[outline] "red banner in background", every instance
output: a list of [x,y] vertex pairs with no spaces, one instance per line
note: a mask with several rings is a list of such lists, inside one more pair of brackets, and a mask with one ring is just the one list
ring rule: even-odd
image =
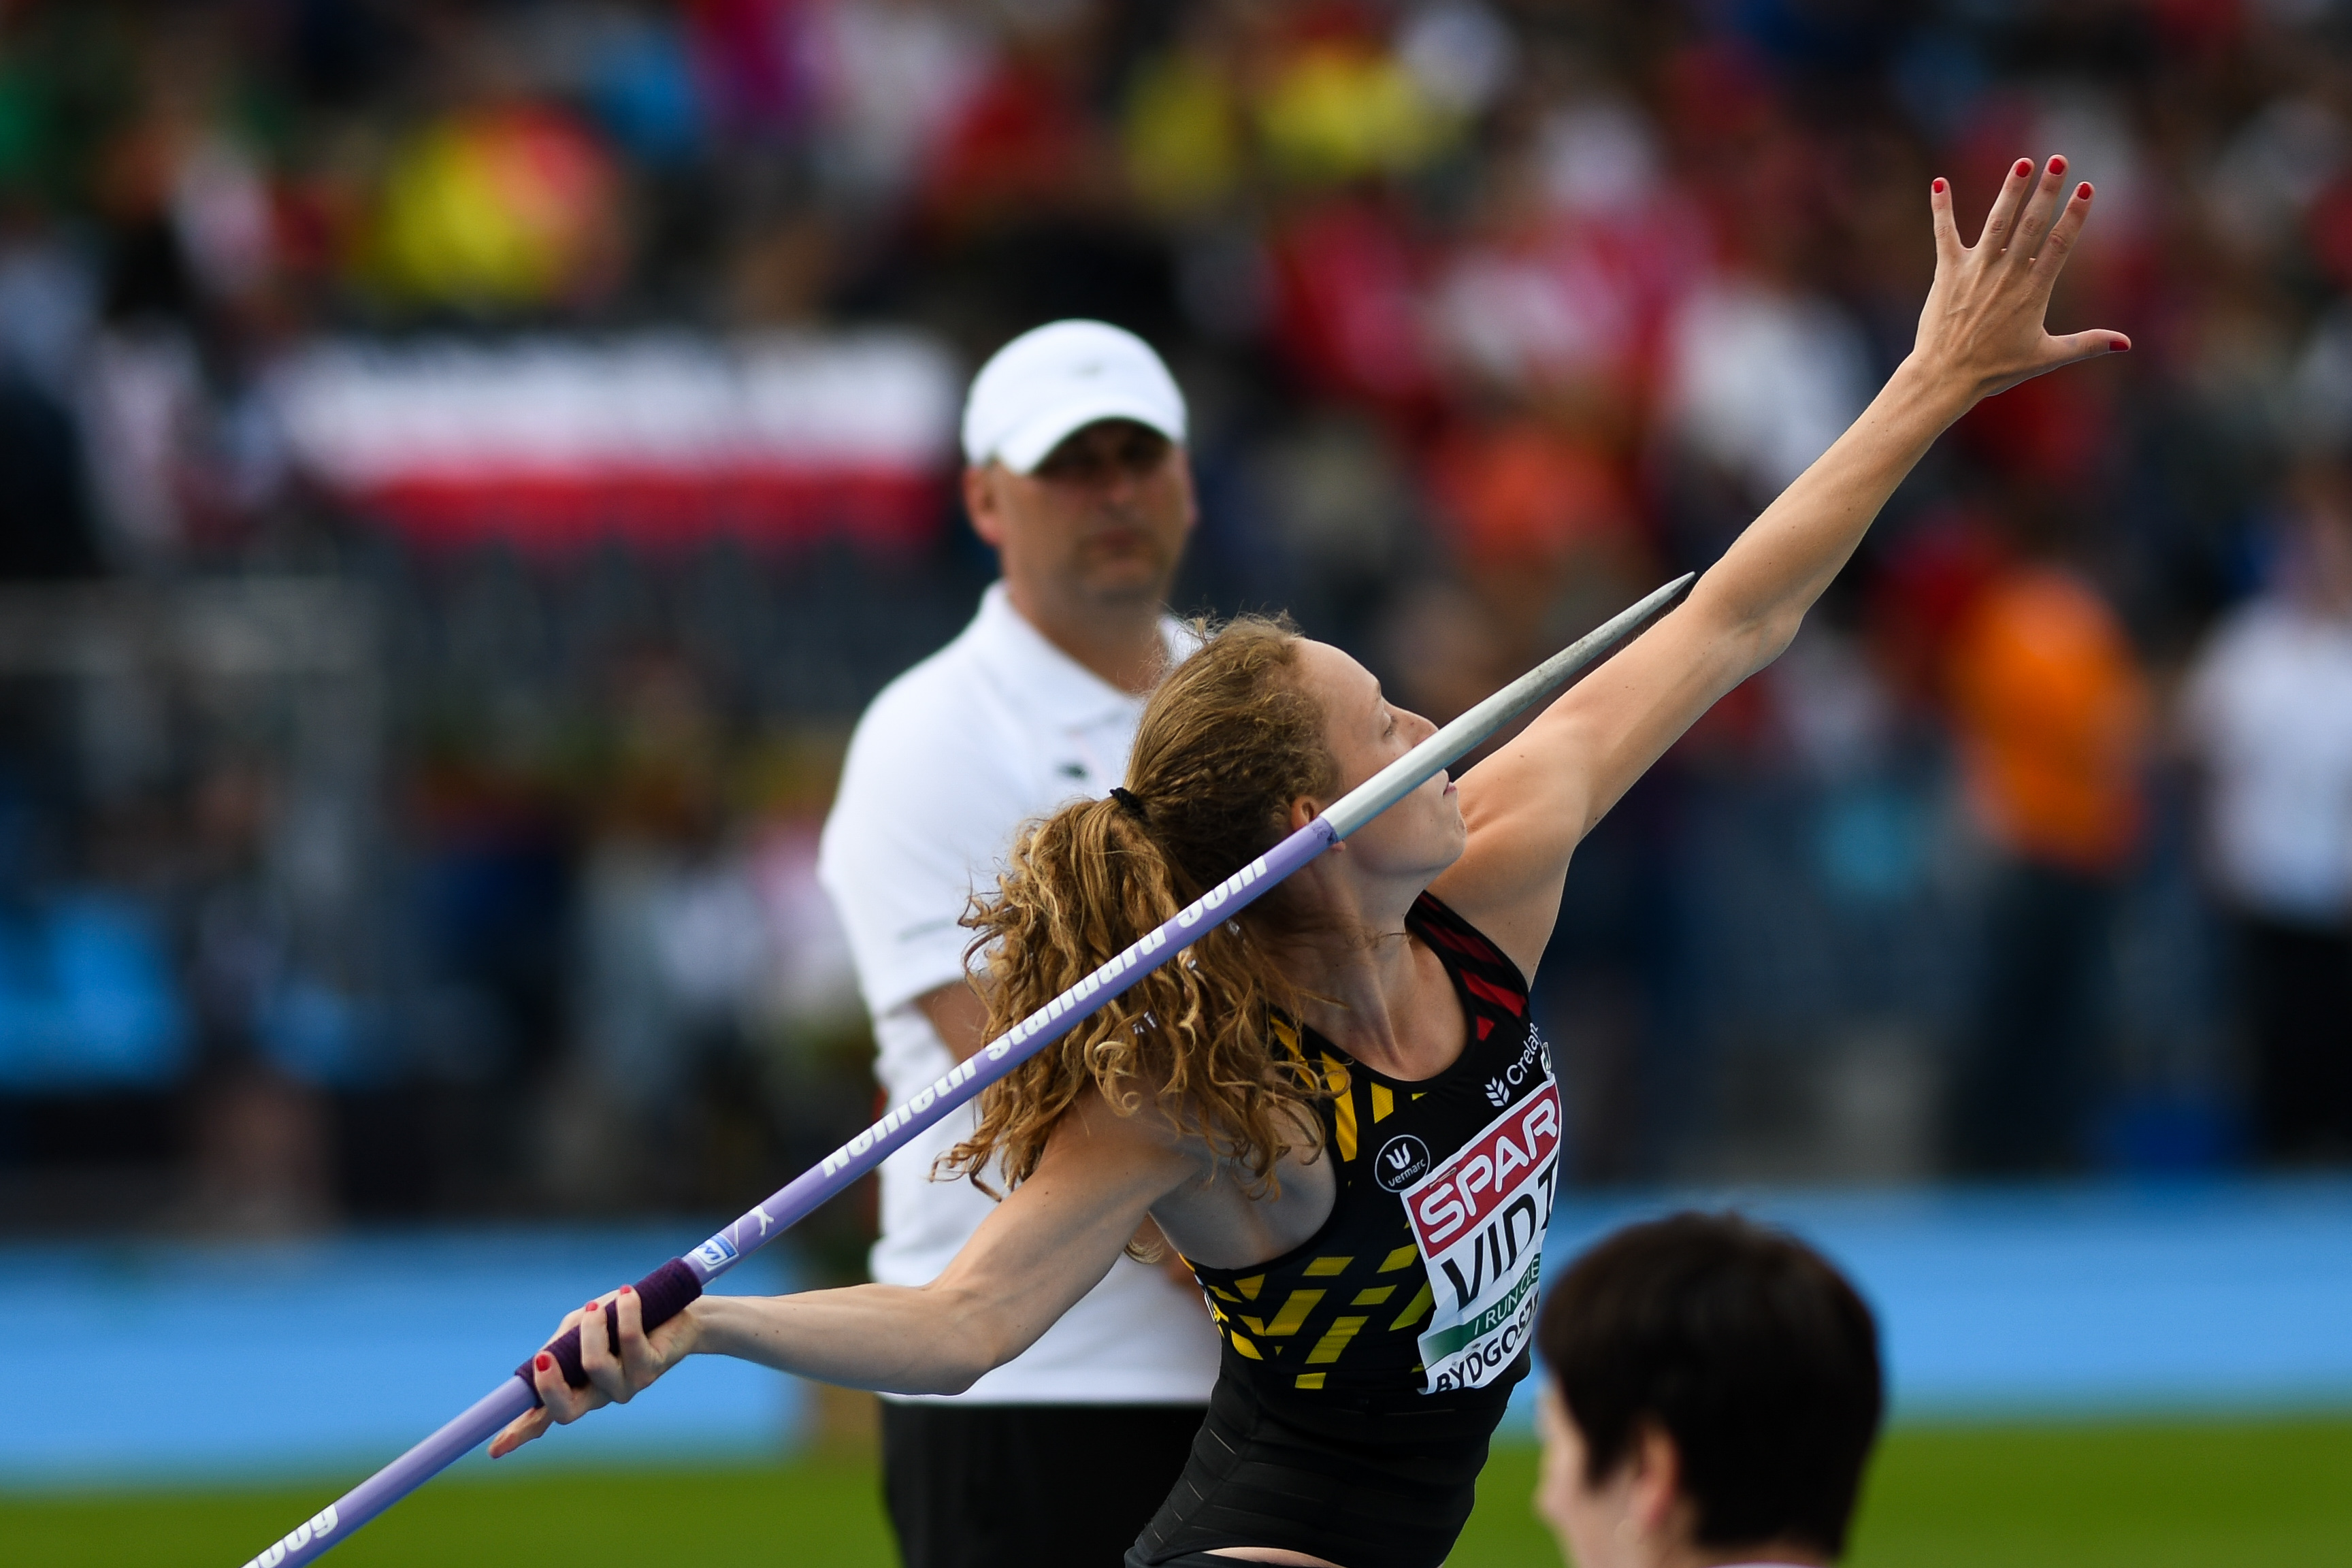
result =
[[494,344],[448,340],[393,343],[340,342],[311,348],[278,368],[270,395],[298,466],[327,491],[428,548],[499,540],[530,552],[561,552],[610,540],[657,551],[724,536],[771,548],[838,538],[888,553],[923,543],[937,525],[952,462],[961,379],[948,353],[928,337],[895,332],[719,339],[665,334],[602,341],[537,339]]

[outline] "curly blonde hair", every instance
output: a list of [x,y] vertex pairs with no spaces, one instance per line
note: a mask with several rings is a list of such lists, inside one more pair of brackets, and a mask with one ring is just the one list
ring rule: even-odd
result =
[[[1071,804],[1024,831],[993,897],[976,897],[963,922],[977,932],[970,952],[984,957],[989,1038],[1002,1034],[1278,841],[1288,830],[1288,808],[1301,795],[1330,799],[1339,780],[1319,705],[1297,681],[1299,636],[1287,618],[1243,617],[1222,626],[1172,671],[1150,701],[1139,725],[1125,787],[1134,803],[1110,798]],[[1280,886],[1172,959],[983,1093],[975,1133],[942,1158],[945,1168],[981,1177],[993,1159],[1015,1185],[1034,1173],[1054,1128],[1089,1085],[1121,1116],[1151,1107],[1244,1172],[1254,1194],[1275,1189],[1278,1162],[1319,1139],[1319,1119],[1299,1111],[1326,1090],[1294,1048],[1278,1047],[1274,1025],[1299,998],[1269,952],[1269,940],[1298,928],[1301,911]]]

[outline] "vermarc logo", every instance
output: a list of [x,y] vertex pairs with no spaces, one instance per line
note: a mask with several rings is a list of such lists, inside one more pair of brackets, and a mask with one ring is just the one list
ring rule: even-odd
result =
[[1382,1145],[1374,1160],[1375,1180],[1382,1189],[1393,1193],[1402,1192],[1418,1181],[1431,1168],[1431,1155],[1425,1143],[1416,1136],[1407,1133],[1394,1136]]

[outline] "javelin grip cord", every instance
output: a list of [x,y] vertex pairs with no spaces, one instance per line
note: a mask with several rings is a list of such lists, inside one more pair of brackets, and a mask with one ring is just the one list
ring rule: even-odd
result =
[[[648,1333],[682,1311],[703,1293],[703,1281],[683,1259],[673,1259],[637,1281],[632,1289],[640,1300],[643,1330]],[[581,1330],[576,1327],[565,1331],[544,1348],[556,1360],[569,1386],[584,1389],[590,1382],[583,1362]],[[604,1312],[608,1346],[617,1359],[621,1346],[615,1304],[607,1302]],[[532,1362],[528,1358],[514,1373],[528,1384],[532,1382]]]
[[[1508,721],[1678,601],[1696,577],[1687,574],[1655,591],[1464,713],[1156,929],[925,1088],[707,1241],[635,1282],[647,1332],[683,1310],[746,1256],[851,1185],[918,1134],[962,1105],[1283,880],[1481,743]],[[247,1563],[246,1568],[293,1568],[316,1557],[540,1402],[528,1359],[514,1374],[439,1430]],[[586,1387],[579,1331],[572,1329],[544,1348],[558,1360],[570,1386]],[[619,1335],[613,1306],[604,1312],[608,1342],[617,1353]]]

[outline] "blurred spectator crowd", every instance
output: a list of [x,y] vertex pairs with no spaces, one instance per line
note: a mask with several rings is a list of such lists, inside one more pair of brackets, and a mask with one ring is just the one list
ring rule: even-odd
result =
[[2352,8],[2320,0],[1192,0],[15,3],[0,7],[0,1196],[11,1223],[316,1224],[335,1215],[726,1204],[774,1184],[864,1115],[864,1027],[810,863],[845,726],[879,685],[961,626],[990,569],[950,504],[961,379],[1005,336],[1059,315],[1113,319],[1160,345],[1192,399],[1203,515],[1180,609],[1286,607],[1441,719],[1673,572],[1703,565],[1853,417],[1906,349],[1931,270],[1927,182],[1951,177],[1970,234],[2009,162],[2063,151],[2099,204],[2053,304],[2053,327],[2125,330],[2136,353],[2020,387],[1971,414],[1909,481],[1790,654],[1709,716],[1587,845],[1538,987],[1572,1092],[1579,1179],[1887,1179],[2352,1158]]

